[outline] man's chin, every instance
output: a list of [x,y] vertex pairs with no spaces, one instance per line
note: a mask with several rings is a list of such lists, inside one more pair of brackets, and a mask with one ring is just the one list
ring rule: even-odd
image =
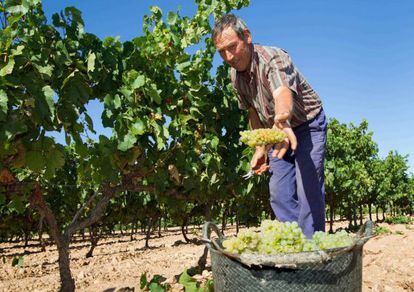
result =
[[238,63],[234,64],[228,63],[229,66],[233,68],[237,71],[242,72],[246,71],[247,69],[239,65]]
[[246,68],[236,68],[235,67],[236,71],[241,72],[245,72],[246,70]]
[[245,69],[244,67],[235,65],[236,66],[230,66],[233,67],[236,71],[241,72],[242,72],[246,71],[246,67]]

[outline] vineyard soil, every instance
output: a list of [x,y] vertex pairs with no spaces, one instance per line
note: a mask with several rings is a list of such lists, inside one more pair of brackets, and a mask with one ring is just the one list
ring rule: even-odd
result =
[[[183,238],[179,229],[171,229],[162,233],[160,239],[155,232],[149,242],[151,249],[144,249],[145,239],[144,234],[138,234],[132,242],[130,236],[117,234],[100,240],[92,258],[84,257],[89,249],[89,242],[77,237],[71,247],[71,269],[79,291],[129,291],[133,289],[121,289],[128,287],[139,291],[139,278],[143,272],[147,272],[148,276],[159,274],[171,281],[186,268],[195,266],[204,249],[204,245],[188,244],[183,243]],[[382,234],[370,240],[364,248],[363,271],[363,291],[414,291],[414,225],[398,225],[378,224],[389,229],[392,234]],[[31,240],[28,247],[24,249],[23,242],[5,243],[0,243],[0,291],[57,291],[59,286],[59,279],[56,247],[48,245],[46,252],[41,252],[37,242]],[[12,266],[12,258],[23,254],[23,262],[22,267]],[[189,228],[189,238],[195,238],[202,235],[200,229],[194,228]],[[226,230],[226,235],[234,234],[234,226]],[[341,223],[336,223],[335,228],[339,227]],[[209,265],[208,258],[207,269]]]

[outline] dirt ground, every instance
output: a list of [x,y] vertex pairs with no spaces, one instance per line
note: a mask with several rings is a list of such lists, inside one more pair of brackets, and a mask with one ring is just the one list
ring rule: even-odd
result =
[[[92,258],[84,258],[90,246],[87,241],[79,241],[71,244],[71,269],[78,291],[127,291],[126,287],[133,288],[139,292],[139,280],[142,273],[147,272],[148,277],[159,274],[171,281],[186,268],[195,266],[204,249],[204,245],[184,244],[180,230],[172,229],[163,233],[160,239],[155,233],[150,240],[150,249],[144,249],[145,240],[143,234],[138,234],[134,241],[130,241],[130,235],[119,235],[101,240],[95,250]],[[364,248],[363,269],[363,291],[414,291],[414,225],[389,225],[384,223],[378,225],[390,229],[391,234],[382,234],[370,239]],[[0,291],[57,291],[59,287],[59,277],[57,259],[57,252],[55,246],[48,246],[46,252],[41,252],[37,242],[32,241],[25,250],[22,243],[0,243]],[[23,254],[23,267],[12,266],[12,258]],[[196,228],[190,228],[189,238],[201,237],[201,230]],[[225,235],[234,234],[234,228],[230,228]],[[208,257],[207,267],[210,265]],[[335,227],[340,227],[339,222]]]

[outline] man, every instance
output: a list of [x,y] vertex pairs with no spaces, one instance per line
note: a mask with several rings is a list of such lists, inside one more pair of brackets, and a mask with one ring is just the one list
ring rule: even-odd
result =
[[251,161],[251,167],[258,175],[269,170],[271,175],[269,185],[271,206],[277,218],[281,221],[296,221],[308,238],[316,231],[325,231],[324,173],[323,169],[326,139],[326,129],[327,125],[320,98],[293,64],[288,54],[280,48],[270,47],[253,44],[250,32],[244,22],[233,14],[227,14],[215,23],[212,36],[216,48],[220,55],[231,67],[231,79],[238,96],[239,108],[248,111],[249,124],[252,129],[276,127],[285,132],[288,138],[275,146],[257,147]]

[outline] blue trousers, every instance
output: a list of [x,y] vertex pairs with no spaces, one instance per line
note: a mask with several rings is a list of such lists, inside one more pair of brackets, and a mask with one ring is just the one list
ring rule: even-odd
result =
[[271,206],[277,218],[282,222],[289,221],[296,221],[302,229],[305,235],[310,238],[315,231],[325,231],[325,207],[324,184],[324,163],[326,143],[326,136],[327,124],[325,115],[323,109],[321,112],[313,119],[293,129],[298,142],[297,148],[293,153],[290,149],[282,159],[274,158],[271,157],[272,150],[268,152],[269,158],[270,172],[271,176],[269,184]]

